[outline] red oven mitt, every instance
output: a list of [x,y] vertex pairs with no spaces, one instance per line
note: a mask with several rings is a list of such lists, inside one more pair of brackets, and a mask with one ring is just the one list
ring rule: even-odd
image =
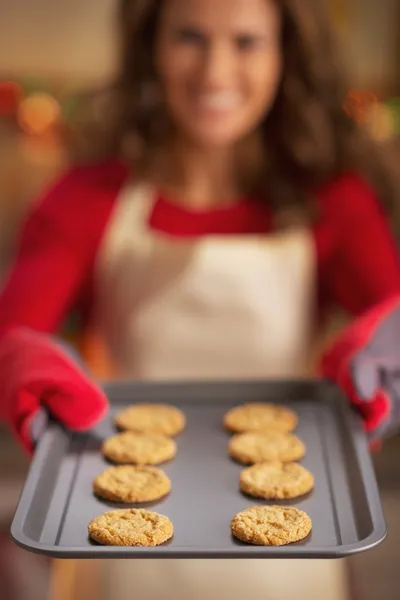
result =
[[366,429],[372,442],[394,434],[400,428],[400,297],[395,297],[375,307],[358,319],[341,334],[322,358],[321,369],[323,375],[337,383],[343,390],[349,399],[362,415]]
[[8,423],[27,451],[32,453],[34,445],[33,435],[34,426],[45,408],[51,416],[68,428],[78,431],[87,429],[98,423],[105,415],[108,409],[108,401],[101,389],[95,385],[66,352],[62,350],[51,337],[25,328],[16,328],[4,333],[0,341],[0,383],[1,387],[0,404],[0,417]]

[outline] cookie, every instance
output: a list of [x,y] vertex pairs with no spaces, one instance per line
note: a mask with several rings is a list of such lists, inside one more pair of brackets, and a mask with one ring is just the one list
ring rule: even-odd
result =
[[240,433],[241,432],[267,430],[274,430],[287,433],[294,430],[298,421],[297,415],[286,407],[268,403],[248,403],[232,409],[225,414],[223,422],[226,429],[232,432]]
[[140,502],[148,502],[158,500],[170,492],[171,488],[171,484],[169,478],[160,469],[150,466],[128,466],[127,465],[110,467],[97,477],[93,483],[93,490],[96,495],[107,500],[115,502],[133,503]]
[[175,441],[168,437],[160,434],[151,434],[137,433],[128,431],[114,436],[106,440],[103,444],[102,451],[104,456],[109,460],[117,464],[143,464],[156,465],[170,460],[176,456],[177,448]]
[[138,404],[129,407],[118,413],[115,418],[115,424],[119,429],[145,433],[156,433],[170,436],[174,436],[183,430],[185,426],[185,415],[176,407],[164,404]]
[[237,514],[231,521],[231,530],[233,535],[238,539],[249,544],[268,546],[281,546],[300,541],[307,537],[312,528],[312,523],[311,519],[305,512],[293,507],[267,506],[255,506]]
[[281,499],[292,499],[303,495],[311,491],[314,486],[314,477],[309,471],[299,464],[295,463],[268,462],[254,465],[242,471],[240,478],[240,489],[247,494],[259,498],[280,500]]
[[154,512],[141,509],[118,509],[120,510],[111,511],[95,518],[88,524],[88,532],[90,537],[99,544],[117,546],[156,546],[163,543],[172,537],[173,533],[173,526],[171,522],[167,517]]
[[239,434],[232,437],[229,443],[228,448],[229,454],[236,460],[244,464],[251,464],[260,463],[268,461],[291,462],[301,459],[305,454],[306,449],[303,443],[297,436],[274,431],[260,433],[254,432]]

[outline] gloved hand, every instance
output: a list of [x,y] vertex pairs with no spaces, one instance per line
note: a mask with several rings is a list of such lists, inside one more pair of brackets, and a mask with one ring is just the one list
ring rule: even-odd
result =
[[341,334],[322,358],[321,367],[322,374],[339,385],[363,417],[366,429],[372,442],[390,436],[400,428],[400,297],[395,297],[373,308],[355,322]]
[[34,444],[31,433],[35,420],[39,417],[43,406],[51,416],[68,428],[78,431],[87,429],[98,423],[105,415],[108,409],[108,401],[104,394],[57,344],[50,336],[37,333],[26,328],[16,328],[8,331],[0,338],[0,415],[11,427],[17,437],[29,453],[33,452]]

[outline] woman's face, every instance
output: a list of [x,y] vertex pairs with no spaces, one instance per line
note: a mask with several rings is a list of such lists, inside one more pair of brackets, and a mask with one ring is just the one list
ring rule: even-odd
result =
[[269,110],[275,98],[281,74],[280,15],[275,0],[165,0],[156,45],[156,65],[169,112],[180,133],[196,145],[207,148],[226,147],[233,144],[253,131]]

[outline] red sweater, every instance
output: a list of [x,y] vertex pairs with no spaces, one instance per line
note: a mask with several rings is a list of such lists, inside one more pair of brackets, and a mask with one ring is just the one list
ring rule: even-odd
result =
[[[16,260],[0,299],[0,329],[21,325],[45,332],[55,332],[71,308],[78,304],[89,320],[93,303],[92,276],[96,255],[120,191],[128,176],[128,170],[119,163],[110,162],[100,165],[72,169],[38,202],[23,229]],[[321,305],[336,304],[356,315],[394,294],[400,294],[400,265],[396,247],[378,200],[373,192],[359,176],[348,174],[334,180],[315,193],[320,210],[320,217],[313,227],[318,263],[318,282]],[[150,227],[177,236],[196,236],[214,233],[223,234],[269,233],[272,228],[271,212],[267,204],[247,199],[229,208],[192,212],[174,204],[159,195],[150,219]]]

